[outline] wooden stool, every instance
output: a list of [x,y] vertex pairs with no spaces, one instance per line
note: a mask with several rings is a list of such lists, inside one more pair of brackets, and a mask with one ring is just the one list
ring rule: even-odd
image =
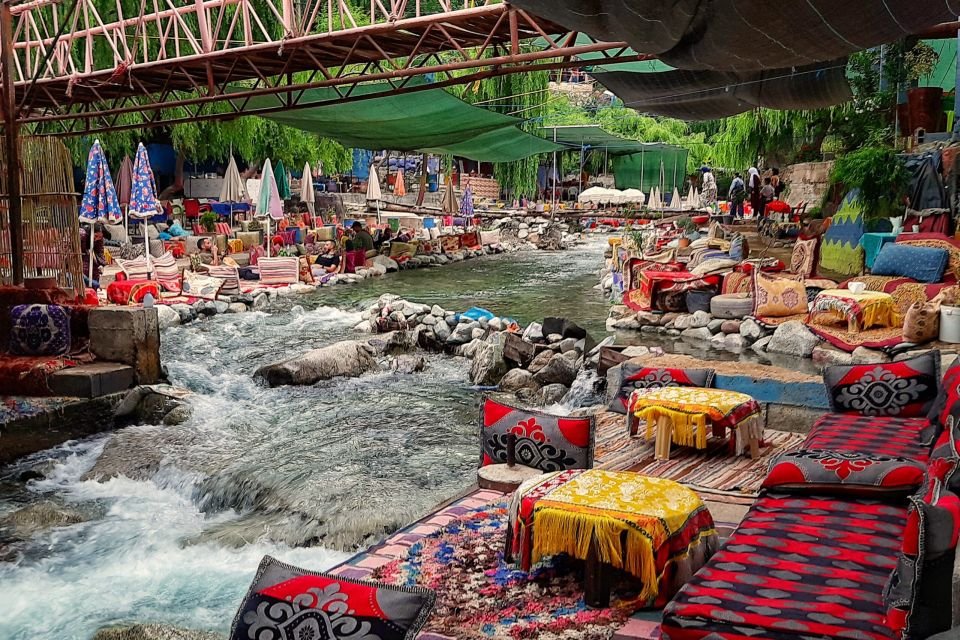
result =
[[541,470],[517,464],[511,465],[503,463],[480,467],[477,472],[477,481],[480,488],[495,490],[504,493],[512,493],[525,481],[531,478],[542,474]]

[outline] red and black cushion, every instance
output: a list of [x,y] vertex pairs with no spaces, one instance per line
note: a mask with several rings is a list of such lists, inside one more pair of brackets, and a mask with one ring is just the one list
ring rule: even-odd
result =
[[715,371],[712,369],[690,369],[649,367],[625,361],[620,367],[619,384],[614,383],[615,389],[610,390],[608,409],[615,412],[625,414],[627,410],[630,396],[633,391],[639,389],[651,389],[667,387],[711,387]]
[[858,452],[876,455],[900,457],[919,462],[926,462],[930,456],[930,448],[920,442],[919,434],[928,424],[926,418],[869,417],[853,414],[826,414],[816,421],[803,444],[803,448]]
[[945,372],[938,390],[938,395],[928,414],[930,425],[921,435],[921,441],[929,445],[934,443],[941,435],[951,413],[960,413],[960,358],[957,358]]
[[896,570],[892,573],[884,591],[888,625],[898,636],[906,638],[922,638],[951,629],[952,575],[960,528],[960,499],[944,485],[944,477],[952,473],[957,461],[942,461],[933,467],[931,478],[922,496],[912,496]]
[[907,510],[905,506],[875,500],[770,494],[757,501],[727,543],[681,590],[665,609],[661,631],[666,640],[697,640],[709,638],[798,640],[804,638],[857,638],[861,640],[889,640],[894,634],[885,624],[883,586],[895,566]]
[[823,375],[832,411],[836,413],[856,413],[867,416],[926,417],[937,398],[940,381],[940,351],[932,351],[903,361],[880,364],[826,367]]
[[233,622],[230,640],[352,640],[375,637],[381,640],[413,640],[425,622],[434,604],[435,594],[428,589],[398,587],[337,577],[296,568],[266,556],[261,562],[254,580]]
[[818,493],[830,495],[858,495],[866,497],[879,497],[904,496],[913,492],[923,484],[925,467],[922,463],[900,457],[875,455],[859,452],[816,449],[803,449],[779,454],[774,460],[762,485],[766,489],[792,493]]
[[552,415],[542,412],[519,408],[496,401],[486,396],[481,403],[480,414],[481,466],[507,462],[508,439],[515,438],[516,462],[546,472],[574,469],[584,469],[593,467],[595,430],[593,417],[573,417]]

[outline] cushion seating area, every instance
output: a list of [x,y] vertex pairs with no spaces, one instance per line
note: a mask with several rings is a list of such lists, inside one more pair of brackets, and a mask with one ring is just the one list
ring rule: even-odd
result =
[[930,447],[920,444],[920,433],[928,424],[926,418],[867,417],[856,414],[826,414],[816,421],[804,442],[804,448],[843,451],[865,452],[873,454],[901,457],[925,463],[930,457]]
[[703,638],[749,638],[800,639],[808,637],[883,639],[896,637],[886,625],[883,586],[896,565],[907,514],[907,504],[890,504],[875,500],[838,500],[832,497],[769,494],[756,502],[731,538],[665,608],[661,634],[666,640],[691,640]]

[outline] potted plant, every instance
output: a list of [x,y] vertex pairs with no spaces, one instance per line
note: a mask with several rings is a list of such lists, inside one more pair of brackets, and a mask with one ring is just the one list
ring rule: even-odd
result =
[[675,223],[676,228],[680,231],[681,235],[678,241],[678,248],[688,248],[692,241],[692,236],[697,233],[698,230],[696,225],[689,216],[685,216],[678,219]]
[[210,212],[203,214],[200,218],[200,225],[207,233],[211,233],[215,232],[218,217],[215,213]]
[[[907,90],[907,114],[909,125],[908,131],[912,135],[918,128],[927,131],[939,131],[943,110],[942,103],[943,89],[939,87],[917,86]],[[904,64],[907,80],[912,84],[932,75],[939,60],[939,55],[935,49],[925,42],[919,41],[904,55]]]

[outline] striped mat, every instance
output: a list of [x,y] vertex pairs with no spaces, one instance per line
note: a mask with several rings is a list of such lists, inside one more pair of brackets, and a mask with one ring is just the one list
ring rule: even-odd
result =
[[757,460],[745,456],[731,456],[728,440],[710,438],[707,449],[701,450],[673,445],[669,461],[654,460],[654,443],[641,437],[630,437],[625,426],[626,416],[611,412],[603,412],[597,415],[595,462],[596,467],[612,470],[627,470],[677,481],[701,493],[730,497],[732,502],[750,503],[759,493],[760,486],[766,474],[770,458],[782,452],[798,448],[805,438],[805,434],[769,430],[765,430],[764,445]]

